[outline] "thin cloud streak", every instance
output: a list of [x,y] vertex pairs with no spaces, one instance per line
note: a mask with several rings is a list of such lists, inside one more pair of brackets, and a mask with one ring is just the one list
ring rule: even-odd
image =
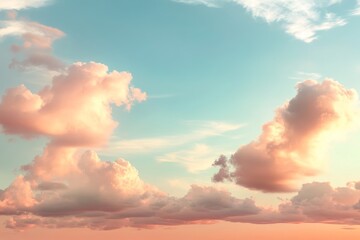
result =
[[199,142],[197,141],[203,140],[210,137],[220,136],[231,131],[235,131],[239,129],[245,125],[239,124],[235,124],[223,122],[215,121],[188,121],[187,124],[192,126],[196,126],[197,129],[187,134],[168,136],[164,136],[153,138],[147,138],[127,140],[113,141],[106,147],[102,149],[99,149],[99,152],[104,155],[116,155],[120,153],[146,153],[153,152],[173,147],[184,145],[188,143]]
[[211,168],[211,164],[214,160],[214,156],[218,156],[219,154],[224,153],[224,149],[217,149],[212,147],[205,144],[195,144],[192,148],[178,151],[171,152],[157,157],[156,159],[160,162],[175,163],[182,165],[191,173],[195,173]]

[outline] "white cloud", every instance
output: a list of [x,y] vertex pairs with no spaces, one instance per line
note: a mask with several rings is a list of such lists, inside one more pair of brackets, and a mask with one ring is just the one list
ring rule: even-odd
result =
[[0,2],[0,11],[3,10],[18,10],[30,8],[37,8],[43,6],[51,1],[47,0],[3,0],[1,1]]
[[230,2],[238,4],[242,6],[255,17],[262,19],[269,23],[277,22],[280,23],[286,32],[298,39],[308,43],[314,41],[317,37],[317,32],[331,29],[335,27],[342,26],[347,23],[345,18],[337,15],[333,12],[331,12],[330,7],[341,2],[341,0],[301,0],[303,1],[295,0],[216,0],[212,1],[196,0],[182,0],[177,2],[192,4],[202,4],[208,6],[218,6],[218,4],[223,3]]
[[360,0],[357,0],[357,7],[352,11],[352,15],[360,15]]

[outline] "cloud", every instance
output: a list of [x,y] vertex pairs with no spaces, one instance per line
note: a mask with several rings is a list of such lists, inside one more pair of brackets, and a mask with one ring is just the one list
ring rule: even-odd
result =
[[[211,187],[192,185],[188,192],[184,196],[179,198],[171,197],[146,184],[138,177],[137,172],[128,162],[120,159],[114,162],[103,162],[92,152],[86,152],[78,160],[78,169],[68,176],[67,188],[51,188],[46,191],[28,187],[32,185],[25,182],[24,178],[20,178],[20,184],[13,185],[4,191],[7,198],[1,195],[0,206],[1,214],[14,215],[7,222],[7,227],[17,229],[25,229],[31,227],[64,228],[77,228],[84,227],[94,229],[108,230],[125,227],[148,228],[164,225],[205,224],[221,221],[238,222],[260,224],[285,223],[315,223],[359,225],[360,213],[359,208],[360,190],[350,187],[342,187],[334,188],[328,183],[322,183],[316,182],[305,184],[297,194],[289,200],[284,201],[276,208],[258,207],[253,199],[240,199],[232,196],[229,192]],[[31,195],[23,193],[29,193],[29,189],[34,191]]]
[[273,23],[275,22],[280,23],[286,32],[287,33],[302,41],[309,43],[315,40],[318,32],[328,30],[339,26],[343,26],[348,22],[342,17],[337,15],[329,9],[334,5],[341,3],[341,0],[328,0],[320,1],[306,0],[302,1],[294,0],[216,0],[212,1],[194,0],[184,1],[186,0],[176,1],[179,2],[189,4],[201,4],[210,7],[215,7],[222,3],[233,3],[241,5],[243,7],[255,17],[260,18],[269,23]]
[[218,7],[218,0],[173,0],[176,2],[188,4],[197,5],[204,5],[208,7]]
[[[181,198],[174,198],[143,182],[139,177],[137,170],[128,162],[122,159],[111,162],[101,161],[95,152],[91,151],[80,152],[75,149],[56,148],[48,151],[57,151],[57,158],[62,160],[62,165],[57,167],[41,165],[42,169],[52,174],[40,175],[32,168],[25,168],[25,176],[20,176],[6,189],[0,194],[0,214],[5,215],[16,215],[8,221],[7,226],[11,228],[24,228],[34,226],[57,227],[88,227],[96,229],[110,229],[128,226],[137,227],[148,227],[158,225],[173,225],[200,222],[216,221],[231,216],[239,216],[259,213],[260,209],[256,207],[253,200],[247,199],[239,199],[232,197],[230,193],[210,187],[204,187],[193,185],[186,195]],[[43,162],[54,162],[54,156],[45,152],[42,157],[47,159]]]
[[360,15],[360,0],[357,0],[357,4],[356,8],[352,11],[352,15],[356,15],[354,16]]
[[314,182],[312,183],[304,184],[298,193],[288,201],[285,201],[279,205],[277,209],[265,209],[258,214],[238,217],[232,217],[226,220],[234,222],[240,222],[261,223],[265,224],[274,223],[318,223],[335,224],[360,225],[360,211],[356,208],[360,197],[360,191],[351,187],[343,187],[333,188],[328,182]]
[[276,110],[274,119],[263,126],[262,132],[258,139],[239,148],[228,162],[234,167],[234,171],[229,173],[226,164],[215,162],[215,165],[220,165],[220,172],[214,176],[213,180],[218,181],[229,179],[233,180],[239,185],[252,189],[260,190],[266,192],[279,192],[294,191],[297,187],[296,182],[304,177],[316,175],[324,144],[334,134],[350,124],[356,116],[357,95],[355,90],[345,88],[339,83],[329,79],[320,83],[310,80],[303,81],[297,85],[297,95],[292,99]]
[[49,1],[51,0],[13,0],[9,1],[1,1],[0,4],[0,11],[3,10],[20,10],[30,8],[36,8],[41,7],[51,2]]
[[7,37],[20,37],[22,44],[18,45],[15,44],[10,47],[14,55],[21,58],[21,60],[13,59],[10,68],[24,70],[36,68],[42,68],[47,70],[60,72],[66,68],[66,64],[52,54],[52,48],[53,42],[65,35],[61,30],[43,25],[35,22],[26,21],[14,20],[0,21],[0,38]]
[[19,61],[18,61],[14,59],[10,65],[10,68],[22,70],[25,70],[34,67],[43,68],[47,69],[51,71],[58,71],[63,69],[66,67],[64,63],[51,55],[42,53],[31,53],[26,59]]
[[212,166],[216,166],[220,167],[219,171],[212,177],[212,181],[215,182],[222,182],[225,180],[233,181],[232,180],[230,173],[230,170],[228,162],[228,158],[224,155],[220,155],[220,157],[213,162]]
[[253,14],[253,16],[262,18],[267,22],[280,22],[283,26],[286,32],[298,39],[309,43],[316,39],[317,32],[331,29],[335,27],[346,25],[346,20],[327,9],[333,5],[342,2],[335,0],[321,1],[316,1],[308,0],[300,2],[295,0],[269,0],[271,1],[263,0],[256,1],[248,0],[236,0],[235,2],[239,3],[246,9]]
[[61,30],[47,26],[41,24],[36,22],[16,20],[6,20],[4,21],[0,21],[0,37],[14,36],[18,36],[22,37],[23,45],[14,47],[13,51],[17,51],[21,48],[28,48],[47,49],[51,48],[53,42],[58,39],[64,36],[64,34]]
[[105,155],[115,155],[119,153],[144,153],[156,151],[163,149],[184,145],[188,143],[196,142],[202,140],[206,138],[220,136],[228,132],[234,131],[239,129],[244,125],[238,124],[234,124],[225,122],[217,121],[186,121],[188,125],[196,127],[196,129],[186,134],[174,135],[149,138],[131,139],[127,140],[113,141],[105,148],[101,150],[101,153]]
[[133,102],[145,100],[146,94],[131,86],[132,75],[126,72],[108,72],[108,67],[102,64],[91,62],[89,63],[76,63],[70,66],[64,74],[57,76],[53,79],[52,85],[46,86],[37,93],[33,93],[23,85],[8,90],[3,97],[0,106],[0,122],[6,134],[18,134],[24,137],[31,137],[39,135],[49,137],[53,143],[59,145],[82,146],[97,146],[105,143],[117,124],[111,117],[111,109],[110,105],[114,104],[118,106],[123,105],[129,108]]
[[332,188],[329,183],[324,183],[314,182],[309,184],[304,184],[302,188],[297,195],[292,198],[290,202],[280,205],[280,214],[287,215],[291,215],[296,214],[305,221],[312,222],[323,222],[343,224],[359,224],[360,212],[355,208],[360,198],[360,191],[357,189],[346,187]]
[[305,79],[308,80],[320,80],[322,77],[322,75],[318,73],[312,72],[304,72],[301,71],[297,72],[295,76],[291,77],[291,79],[302,81]]
[[186,167],[189,172],[196,172],[208,169],[213,160],[213,157],[219,154],[222,151],[213,149],[209,146],[205,144],[196,144],[193,148],[186,150],[177,151],[165,154],[157,157],[157,161],[162,162],[177,163],[182,165]]

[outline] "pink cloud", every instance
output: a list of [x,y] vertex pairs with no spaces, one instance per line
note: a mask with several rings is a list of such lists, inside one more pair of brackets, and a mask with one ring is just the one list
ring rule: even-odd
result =
[[[93,153],[86,153],[81,157],[92,162],[91,167],[82,173],[81,183],[75,184],[68,182],[67,188],[53,188],[46,191],[33,190],[34,199],[27,200],[32,204],[25,206],[23,202],[18,203],[16,216],[11,217],[7,223],[8,228],[22,229],[30,227],[67,228],[77,228],[82,227],[105,230],[127,227],[148,228],[164,225],[205,224],[223,221],[261,224],[284,223],[320,223],[358,225],[360,217],[359,205],[360,191],[354,188],[348,187],[332,188],[329,183],[321,183],[315,182],[303,185],[302,189],[290,200],[283,202],[275,209],[256,206],[255,201],[251,199],[239,199],[232,196],[229,192],[211,187],[204,187],[193,185],[187,194],[181,198],[171,197],[148,185],[141,181],[130,164],[123,160],[116,163],[102,162],[95,159]],[[86,175],[89,169],[94,170],[100,170],[97,176],[101,176],[100,182],[88,178],[96,175]],[[127,187],[132,184],[131,180],[137,182],[131,192],[125,191]],[[3,214],[16,214],[9,209],[2,209]],[[118,177],[114,182],[114,176]]]
[[37,93],[33,93],[23,85],[8,90],[3,97],[0,106],[0,123],[3,127],[5,133],[10,134],[18,134],[25,137],[30,137],[40,135],[49,137],[53,143],[57,145],[78,146],[97,146],[105,143],[117,124],[111,117],[111,103],[119,106],[124,105],[128,107],[135,101],[142,101],[146,98],[146,94],[135,88],[130,85],[132,79],[131,74],[124,72],[120,72],[114,71],[109,73],[107,66],[101,64],[90,62],[92,63],[76,63],[69,67],[67,72],[54,78],[52,84],[45,87]]
[[[181,198],[171,197],[141,180],[136,169],[128,162],[122,159],[111,162],[101,161],[95,152],[91,151],[82,152],[64,148],[52,149],[48,147],[41,157],[44,161],[40,164],[36,158],[33,164],[45,172],[52,173],[41,175],[37,173],[38,169],[26,168],[24,176],[20,176],[6,189],[0,193],[0,213],[8,215],[19,215],[10,219],[7,225],[12,228],[24,228],[34,226],[57,227],[88,227],[98,229],[111,229],[127,226],[147,228],[158,225],[171,225],[195,223],[206,223],[223,219],[230,216],[237,216],[257,214],[260,210],[251,199],[237,199],[228,192],[210,187],[204,187],[193,185],[187,194]],[[56,162],[62,159],[61,166],[47,166],[46,162]],[[48,153],[52,151],[56,152],[57,156]]]
[[339,130],[349,125],[355,117],[356,112],[357,95],[355,90],[345,88],[338,82],[331,80],[326,80],[321,83],[314,81],[308,80],[297,84],[297,95],[292,99],[276,110],[274,119],[263,126],[262,132],[258,139],[250,143],[239,148],[236,153],[232,156],[229,162],[235,169],[233,172],[229,172],[226,164],[215,162],[215,165],[220,165],[220,172],[215,175],[213,180],[218,181],[222,181],[228,179],[234,180],[237,184],[251,189],[255,189],[267,192],[279,192],[294,191],[297,187],[297,181],[303,177],[316,175],[319,171],[317,166],[321,157],[321,153],[324,143],[330,137]]

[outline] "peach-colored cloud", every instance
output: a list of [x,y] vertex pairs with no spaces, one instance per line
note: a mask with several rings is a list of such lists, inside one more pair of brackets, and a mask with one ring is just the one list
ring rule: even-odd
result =
[[34,206],[36,202],[33,198],[32,193],[31,186],[30,182],[26,181],[23,176],[18,176],[10,186],[6,189],[0,193],[0,214],[10,215],[22,213],[26,208]]
[[360,212],[357,206],[359,204],[360,194],[359,190],[350,186],[334,188],[328,183],[324,182],[314,182],[312,183],[304,184],[298,193],[290,200],[280,204],[277,209],[270,210],[272,209],[263,210],[260,214],[247,216],[233,217],[226,219],[229,221],[238,222],[261,223],[316,223],[337,224],[360,225]]
[[4,95],[0,104],[0,122],[6,134],[18,134],[25,137],[41,135],[49,137],[53,143],[58,145],[79,146],[97,146],[105,143],[117,124],[111,117],[111,104],[130,106],[135,101],[143,101],[147,96],[139,90],[130,86],[132,78],[130,73],[124,72],[120,72],[114,71],[109,73],[107,66],[101,64],[90,62],[92,63],[76,63],[69,67],[67,72],[54,78],[52,85],[44,87],[39,93],[33,93],[23,85],[10,89]]
[[317,165],[321,159],[321,151],[325,142],[333,133],[346,126],[354,119],[356,112],[357,95],[355,90],[345,88],[338,82],[331,80],[326,80],[320,83],[310,80],[297,84],[297,95],[292,99],[276,110],[275,118],[263,126],[263,130],[258,139],[248,144],[241,147],[231,158],[229,162],[236,169],[232,172],[228,172],[227,165],[216,163],[214,165],[220,165],[220,171],[213,179],[216,181],[222,181],[226,179],[234,180],[238,184],[248,188],[260,190],[266,192],[279,192],[294,191],[297,187],[297,180],[307,176],[312,176],[318,173]]
[[[106,230],[127,227],[148,228],[163,225],[204,224],[222,221],[262,224],[283,223],[316,223],[360,225],[360,214],[359,207],[360,191],[351,187],[332,188],[329,183],[321,183],[315,182],[303,185],[302,189],[291,200],[282,202],[277,209],[258,207],[252,199],[239,199],[232,196],[229,192],[211,187],[204,187],[193,185],[187,194],[181,198],[170,197],[165,194],[141,181],[131,165],[123,160],[113,163],[99,161],[93,153],[85,153],[81,158],[91,162],[90,167],[82,172],[81,183],[67,182],[67,187],[55,188],[40,191],[33,188],[35,198],[30,201],[31,205],[24,206],[24,203],[16,203],[19,210],[16,215],[9,219],[7,226],[11,228],[21,229],[35,226],[54,228],[76,228],[83,227]],[[16,214],[5,207],[1,209],[3,214]],[[99,182],[91,177],[100,176]],[[128,189],[135,182],[134,188]]]
[[[25,169],[25,175],[20,177],[10,186],[0,193],[0,213],[10,215],[19,215],[8,222],[8,227],[17,228],[24,228],[32,226],[61,227],[87,227],[99,229],[112,229],[126,226],[141,227],[149,227],[157,225],[173,225],[214,221],[224,219],[230,216],[240,216],[259,213],[260,209],[256,207],[253,200],[247,199],[238,199],[231,196],[229,192],[209,187],[192,186],[188,193],[183,198],[174,198],[143,182],[139,177],[137,170],[128,162],[122,159],[112,162],[101,161],[95,152],[91,151],[82,152],[61,148],[51,149],[47,148],[41,157],[43,162],[38,162],[38,156],[33,164],[44,171],[41,176],[36,169],[30,167]],[[51,166],[46,162],[53,162],[63,159],[62,166]],[[43,174],[47,171],[52,174]]]

